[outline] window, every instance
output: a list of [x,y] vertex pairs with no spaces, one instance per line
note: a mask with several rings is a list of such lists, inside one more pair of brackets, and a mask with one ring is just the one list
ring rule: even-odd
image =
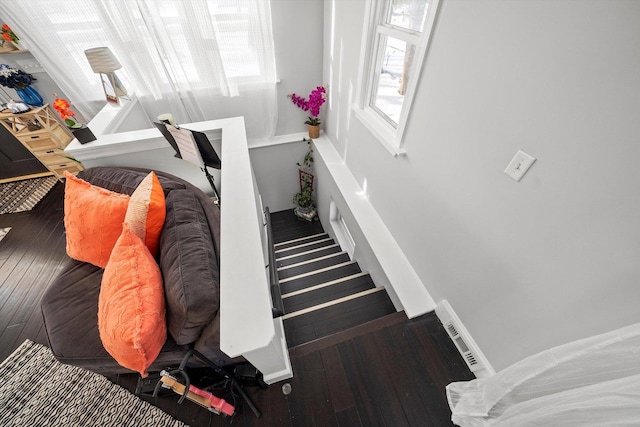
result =
[[263,0],[134,0],[128,1],[72,0],[53,2],[46,0],[2,0],[0,4],[0,12],[29,46],[32,53],[40,62],[85,119],[93,117],[102,106],[104,98],[101,81],[92,71],[84,54],[85,49],[108,45],[123,66],[117,73],[127,89],[135,95],[151,120],[170,110],[177,122],[186,123],[241,115],[245,115],[246,131],[250,138],[270,137],[276,132],[277,114],[275,55],[272,36],[270,3]]
[[407,118],[415,92],[416,84],[427,49],[439,0],[371,0],[370,4],[368,25],[364,36],[361,61],[362,70],[359,105],[356,111],[358,116],[372,131],[381,142],[395,155],[402,154],[402,137]]

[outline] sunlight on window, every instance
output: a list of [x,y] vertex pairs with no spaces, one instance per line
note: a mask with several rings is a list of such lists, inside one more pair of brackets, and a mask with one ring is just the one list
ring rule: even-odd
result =
[[384,49],[384,54],[380,70],[380,74],[373,98],[373,107],[377,110],[395,127],[398,123],[409,78],[415,50],[415,46],[398,39],[391,37],[383,37]]
[[386,22],[392,25],[410,30],[421,32],[423,28],[428,9],[428,0],[393,0],[389,9],[389,15]]

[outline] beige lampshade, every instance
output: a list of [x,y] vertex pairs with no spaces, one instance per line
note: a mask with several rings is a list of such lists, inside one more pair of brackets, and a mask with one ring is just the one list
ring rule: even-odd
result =
[[89,62],[92,69],[95,73],[110,73],[123,67],[108,47],[97,47],[85,50],[85,54]]

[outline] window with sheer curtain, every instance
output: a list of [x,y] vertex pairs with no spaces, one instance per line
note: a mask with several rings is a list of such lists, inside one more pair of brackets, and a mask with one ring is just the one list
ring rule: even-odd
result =
[[30,50],[84,116],[92,117],[105,102],[99,77],[92,72],[84,54],[85,49],[108,45],[124,67],[117,72],[128,90],[134,92],[152,121],[160,113],[171,112],[179,123],[183,123],[243,115],[249,137],[267,137],[273,135],[277,118],[275,62],[269,2],[262,0],[188,0],[179,2],[170,0],[69,0],[65,2],[5,0],[0,3],[0,13],[20,36]]

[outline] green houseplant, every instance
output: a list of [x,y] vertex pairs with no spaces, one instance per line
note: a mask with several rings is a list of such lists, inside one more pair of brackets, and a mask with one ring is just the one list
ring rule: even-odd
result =
[[313,157],[313,149],[311,144],[312,140],[303,137],[303,141],[308,143],[308,148],[302,162],[297,164],[299,168],[299,179],[300,191],[293,195],[292,201],[296,206],[294,211],[297,216],[307,219],[312,218],[315,216],[314,211],[313,189],[314,175],[311,173],[314,160]]
[[305,180],[300,191],[296,193],[293,197],[293,203],[298,207],[303,209],[308,209],[313,207],[313,190],[310,182]]

